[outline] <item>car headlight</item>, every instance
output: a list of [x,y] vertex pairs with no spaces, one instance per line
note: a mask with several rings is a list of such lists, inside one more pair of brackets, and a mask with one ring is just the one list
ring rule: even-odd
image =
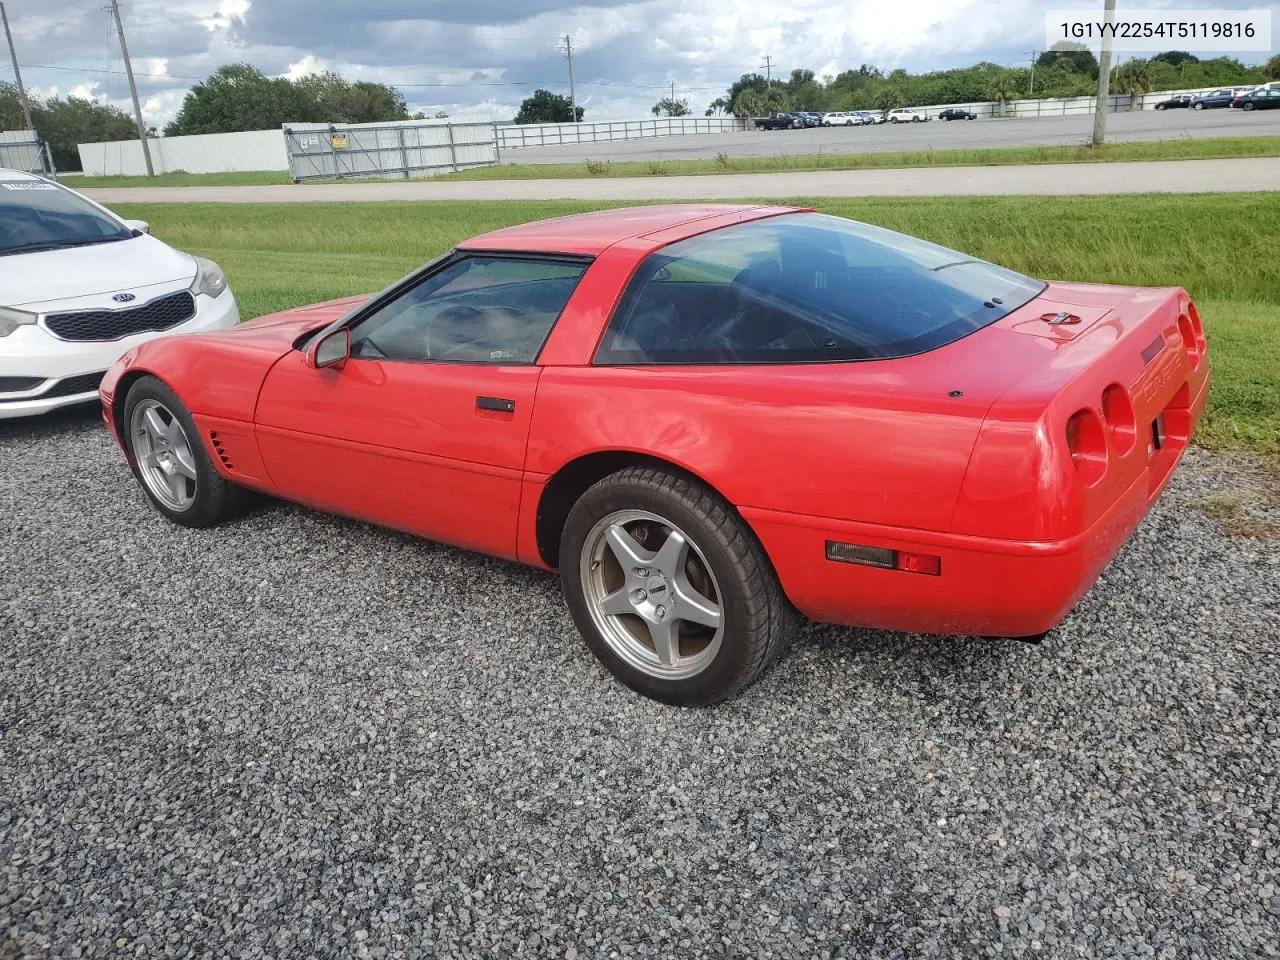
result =
[[203,294],[215,298],[227,289],[227,280],[221,268],[214,262],[205,258],[193,256],[196,265],[197,271],[190,288],[194,294]]
[[38,315],[26,311],[5,307],[0,307],[0,337],[6,337],[22,325],[34,325],[38,319]]

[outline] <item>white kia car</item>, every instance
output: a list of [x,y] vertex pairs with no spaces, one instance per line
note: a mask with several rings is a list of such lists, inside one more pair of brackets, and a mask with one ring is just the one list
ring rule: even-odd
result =
[[893,123],[913,122],[911,123],[925,122],[930,119],[929,115],[924,111],[912,108],[898,108],[890,111],[888,115],[888,122]]
[[98,384],[105,371],[130,347],[156,336],[233,327],[239,320],[238,307],[220,268],[212,261],[182,253],[147,234],[146,222],[123,220],[94,202],[48,179],[0,168],[0,418],[38,414],[72,404],[96,400]]

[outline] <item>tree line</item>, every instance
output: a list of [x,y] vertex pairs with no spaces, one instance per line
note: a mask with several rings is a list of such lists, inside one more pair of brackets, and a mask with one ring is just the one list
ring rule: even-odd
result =
[[[362,81],[350,81],[331,71],[296,78],[268,77],[250,64],[238,63],[222,66],[205,81],[195,84],[185,97],[176,117],[162,129],[165,136],[232,132],[278,128],[287,123],[316,122],[353,123],[422,119],[424,114],[409,114],[403,94],[389,85]],[[78,143],[137,139],[137,128],[131,115],[112,105],[78,97],[40,99],[28,95],[34,127],[48,145],[56,168],[61,171],[81,170]],[[25,127],[16,85],[0,82],[0,129],[13,130]],[[151,128],[151,137],[160,132]]]
[[[786,80],[751,73],[742,75],[725,93],[708,104],[706,115],[764,116],[772,112],[869,110],[951,103],[1082,96],[1096,92],[1099,64],[1091,51],[1081,45],[1063,44],[1040,54],[1033,65],[1012,68],[984,61],[969,67],[915,74],[899,68],[886,74],[868,63],[832,76],[817,78],[811,69],[795,69]],[[1274,56],[1262,67],[1250,67],[1229,56],[1202,60],[1186,52],[1172,51],[1146,59],[1129,59],[1117,67],[1112,88],[1114,93],[1140,95],[1154,90],[1247,85],[1280,78],[1280,55]]]

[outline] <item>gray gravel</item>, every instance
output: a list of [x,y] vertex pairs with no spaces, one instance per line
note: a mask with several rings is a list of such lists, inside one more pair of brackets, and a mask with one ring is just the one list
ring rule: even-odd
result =
[[542,957],[1260,957],[1280,954],[1278,579],[1276,543],[1228,538],[1188,504],[1232,479],[1210,454],[1196,454],[1150,519],[1065,626],[1041,647],[814,627],[764,681],[727,706],[697,713],[651,704],[609,680],[577,639],[551,576],[279,504],[202,534],[167,525],[145,502],[91,411],[0,428],[0,956],[177,957],[339,956]]

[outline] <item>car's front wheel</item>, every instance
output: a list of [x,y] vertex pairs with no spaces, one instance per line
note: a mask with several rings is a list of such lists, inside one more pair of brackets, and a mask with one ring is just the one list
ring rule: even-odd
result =
[[125,400],[124,435],[130,466],[148,497],[160,512],[175,523],[197,528],[213,525],[235,512],[242,505],[245,491],[227,482],[215,469],[189,411],[171,388],[158,378],[147,376],[138,380],[130,389]]
[[1197,103],[1193,105],[1195,110],[1203,110],[1205,105],[1202,103]]
[[1251,111],[1255,109],[1255,104],[1251,101],[1246,101],[1243,105],[1243,109],[1247,111]]
[[562,535],[560,555],[563,590],[576,625],[593,652],[620,681],[646,696],[678,706],[704,706],[726,699],[756,680],[787,644],[797,616],[784,595],[766,554],[744,522],[722,498],[689,477],[652,467],[630,467],[605,478],[586,491],[571,510]]

